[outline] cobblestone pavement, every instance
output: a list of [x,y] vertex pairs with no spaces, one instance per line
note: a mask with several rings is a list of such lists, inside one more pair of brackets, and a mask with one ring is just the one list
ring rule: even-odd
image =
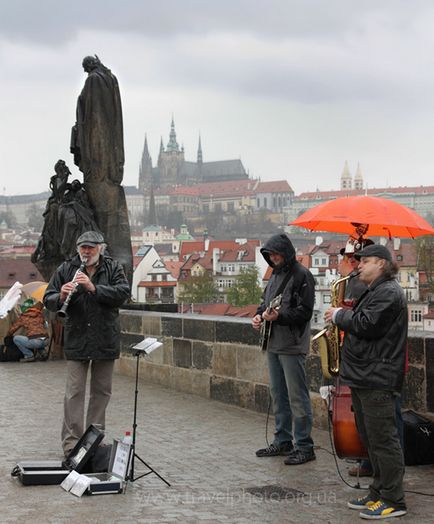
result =
[[[169,488],[153,474],[129,484],[125,494],[78,498],[55,486],[22,486],[9,474],[16,461],[24,459],[61,459],[59,439],[64,381],[64,363],[60,361],[33,364],[4,363],[0,366],[1,424],[0,474],[1,474],[0,523],[113,523],[259,523],[302,522],[343,523],[362,522],[355,511],[346,508],[346,500],[364,494],[345,485],[338,476],[332,455],[327,432],[315,430],[317,460],[301,466],[285,466],[281,457],[257,459],[253,451],[264,445],[266,416],[245,410],[140,382],[138,402],[138,454],[172,484]],[[132,428],[134,378],[115,375],[113,396],[108,412],[106,442]],[[433,498],[409,493],[407,499],[409,513],[402,521],[422,523],[433,522]],[[434,467],[407,468],[405,484],[406,490],[434,492]],[[269,496],[251,494],[250,489],[267,487]],[[346,481],[349,464],[339,461],[339,465]],[[141,472],[137,462],[136,473]]]

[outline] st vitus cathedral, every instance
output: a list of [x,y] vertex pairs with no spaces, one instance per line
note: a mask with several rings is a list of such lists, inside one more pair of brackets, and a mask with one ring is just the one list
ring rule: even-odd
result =
[[199,139],[196,160],[195,162],[185,160],[184,148],[179,146],[176,135],[174,121],[172,117],[169,141],[165,149],[161,138],[157,166],[153,167],[146,136],[139,171],[139,190],[145,192],[152,187],[162,189],[180,185],[193,185],[198,183],[228,181],[232,180],[247,179],[248,175],[240,159],[204,162],[200,136]]

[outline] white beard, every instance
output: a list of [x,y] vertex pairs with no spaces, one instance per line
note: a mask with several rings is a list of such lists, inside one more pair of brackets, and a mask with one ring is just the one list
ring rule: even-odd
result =
[[[99,251],[97,254],[92,257],[90,257],[86,259],[86,267],[95,265],[98,262],[100,255]],[[82,257],[82,259],[83,261],[83,258],[86,258],[86,257]]]

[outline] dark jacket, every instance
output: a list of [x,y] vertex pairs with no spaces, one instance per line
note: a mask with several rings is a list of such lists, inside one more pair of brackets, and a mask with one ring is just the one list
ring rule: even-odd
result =
[[340,372],[340,376],[343,383],[353,387],[397,391],[401,390],[404,376],[407,339],[408,317],[406,300],[402,289],[394,278],[388,279],[381,277],[371,285],[360,299],[353,310],[342,309],[337,313],[335,321],[337,326],[345,331]]
[[[67,311],[64,329],[64,350],[67,360],[96,360],[115,359],[119,357],[120,349],[120,325],[118,308],[126,301],[130,294],[129,286],[121,265],[116,261],[106,256],[102,256],[95,272],[91,279],[96,288],[95,294],[86,291],[82,286],[78,286],[76,291],[72,296]],[[76,255],[72,260],[64,262],[53,275],[48,285],[44,298],[44,305],[51,311],[56,312],[61,306],[59,299],[62,285],[71,281],[80,265],[80,258]]]
[[[262,314],[276,295],[280,285],[289,274],[289,279],[282,293],[282,302],[277,320],[272,323],[270,341],[268,346],[269,352],[285,354],[308,354],[310,338],[310,322],[314,305],[314,280],[310,271],[296,261],[295,250],[290,240],[286,234],[279,234],[270,238],[260,251],[267,262],[273,269],[273,273],[265,290],[262,303],[257,310],[257,314]],[[284,264],[278,268],[274,267],[269,256],[271,252],[278,253],[284,257]]]

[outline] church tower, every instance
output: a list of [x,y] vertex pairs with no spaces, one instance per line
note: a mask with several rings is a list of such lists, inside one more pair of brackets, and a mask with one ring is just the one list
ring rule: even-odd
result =
[[169,141],[165,150],[161,139],[159,158],[158,161],[158,166],[160,170],[160,186],[172,186],[185,183],[185,179],[182,168],[184,164],[184,148],[180,149],[177,141],[174,120],[172,116],[172,119]]
[[354,189],[361,190],[363,190],[364,182],[363,183],[363,178],[360,166],[360,163],[358,163],[357,168],[356,174],[354,178]]
[[147,137],[145,133],[145,139],[141,162],[139,169],[139,178],[138,187],[141,192],[143,192],[152,185],[152,159],[149,153]]
[[341,177],[341,190],[351,190],[352,188],[352,178],[349,170],[348,163],[346,160],[345,163],[343,171]]

